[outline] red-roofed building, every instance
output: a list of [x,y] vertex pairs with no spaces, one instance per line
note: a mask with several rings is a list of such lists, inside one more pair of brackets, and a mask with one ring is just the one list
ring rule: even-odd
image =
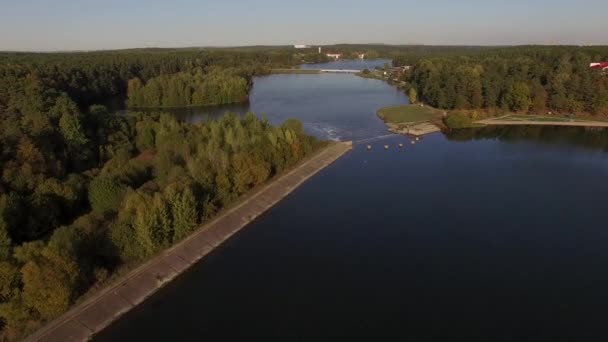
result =
[[597,63],[592,63],[590,64],[590,68],[596,70],[608,70],[608,62],[599,62]]

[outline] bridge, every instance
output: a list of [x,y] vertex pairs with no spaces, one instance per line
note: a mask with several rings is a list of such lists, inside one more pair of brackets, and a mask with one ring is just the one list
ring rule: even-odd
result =
[[276,68],[271,70],[271,74],[309,74],[332,73],[344,73],[353,74],[361,72],[363,70],[347,69],[305,69],[283,68]]
[[320,69],[319,72],[322,73],[360,73],[361,71],[362,70],[346,69]]

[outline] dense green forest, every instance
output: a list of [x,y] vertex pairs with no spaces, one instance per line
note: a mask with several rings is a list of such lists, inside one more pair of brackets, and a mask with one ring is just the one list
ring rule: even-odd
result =
[[589,69],[590,62],[608,60],[608,47],[532,47],[523,47],[492,49],[465,56],[441,56],[425,58],[415,65],[407,77],[407,81],[416,89],[419,100],[441,109],[482,109],[499,110],[503,112],[566,113],[583,113],[599,115],[608,115],[608,77],[603,73]]
[[138,78],[129,80],[127,92],[128,106],[140,108],[149,107],[173,107],[214,105],[241,102],[247,99],[252,80],[248,77],[236,74],[232,69],[213,69],[206,73],[199,69],[189,72],[181,72],[169,75],[163,75],[150,79],[145,84]]
[[[299,122],[291,120],[276,128],[252,114],[241,117],[227,115],[220,121],[195,124],[183,123],[166,114],[115,115],[99,103],[116,96],[124,98],[130,93],[129,102],[144,98],[144,105],[180,105],[222,103],[246,97],[251,76],[268,72],[271,68],[298,64],[300,59],[290,51],[238,51],[160,50],[144,50],[54,54],[0,53],[0,246],[0,310],[2,339],[14,340],[63,312],[80,296],[101,283],[119,269],[142,260],[183,237],[245,192],[297,163],[325,144],[305,135]],[[151,93],[158,86],[162,92]]]
[[300,63],[299,57],[288,50],[273,50],[266,52],[249,52],[214,50],[180,49],[176,50],[166,49],[111,51],[88,53],[57,53],[51,54],[23,53],[0,53],[0,106],[6,107],[12,92],[19,85],[26,85],[36,79],[43,87],[66,93],[84,111],[89,105],[102,103],[109,98],[118,96],[125,98],[128,81],[137,78],[144,83],[161,75],[170,75],[182,72],[209,71],[222,68],[231,69],[233,73],[249,79],[252,75],[266,74],[274,67],[288,67]]

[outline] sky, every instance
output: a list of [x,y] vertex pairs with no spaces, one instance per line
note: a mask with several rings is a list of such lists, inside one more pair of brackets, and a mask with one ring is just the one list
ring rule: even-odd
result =
[[451,0],[366,0],[214,0],[0,0],[0,50],[35,51],[93,50],[145,47],[172,47],[270,45],[354,43],[419,44],[434,45],[502,45],[543,44],[608,45],[608,0]]

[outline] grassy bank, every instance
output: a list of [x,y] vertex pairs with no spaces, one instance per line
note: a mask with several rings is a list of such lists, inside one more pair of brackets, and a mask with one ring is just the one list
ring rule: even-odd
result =
[[416,105],[403,105],[401,106],[385,107],[378,110],[378,115],[385,123],[390,131],[394,133],[419,136],[439,131],[442,126],[440,118],[444,112],[431,107]]
[[425,122],[441,117],[442,111],[427,106],[413,105],[403,105],[401,106],[385,107],[380,109],[378,112],[378,116],[383,119],[387,123],[393,123],[395,124],[406,123]]

